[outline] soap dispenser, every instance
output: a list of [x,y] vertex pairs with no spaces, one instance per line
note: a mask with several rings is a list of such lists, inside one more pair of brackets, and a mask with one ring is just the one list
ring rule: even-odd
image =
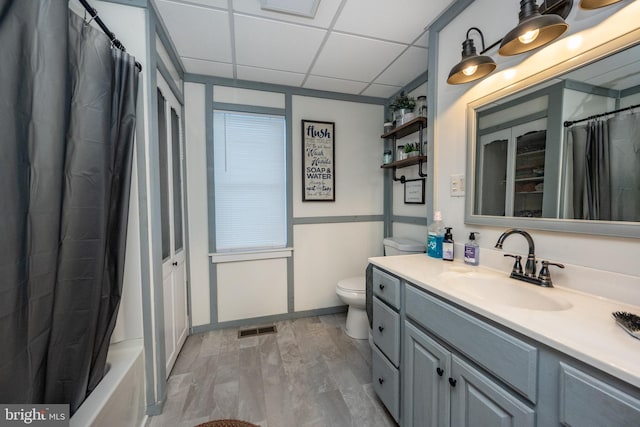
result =
[[453,237],[451,231],[453,227],[445,227],[446,232],[445,232],[443,240],[443,254],[442,259],[445,261],[454,261],[454,242]]
[[479,265],[479,247],[476,241],[475,234],[480,234],[477,232],[471,232],[469,236],[469,241],[465,244],[464,255],[464,263],[472,265]]
[[434,211],[434,220],[432,224],[428,227],[427,248],[427,255],[431,257],[436,258],[442,259],[442,246],[444,235],[444,228],[442,219],[442,215],[440,211]]

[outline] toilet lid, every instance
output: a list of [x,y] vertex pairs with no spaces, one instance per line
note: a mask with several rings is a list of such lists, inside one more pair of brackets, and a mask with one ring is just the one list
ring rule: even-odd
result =
[[365,291],[366,281],[364,275],[359,277],[354,277],[342,280],[338,282],[337,287],[343,290],[351,292],[360,292],[364,293]]

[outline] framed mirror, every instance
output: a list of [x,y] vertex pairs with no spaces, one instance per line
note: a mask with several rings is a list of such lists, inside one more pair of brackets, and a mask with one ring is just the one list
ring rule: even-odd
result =
[[573,58],[569,58],[536,75],[470,103],[467,112],[467,187],[465,209],[465,223],[640,238],[640,29]]

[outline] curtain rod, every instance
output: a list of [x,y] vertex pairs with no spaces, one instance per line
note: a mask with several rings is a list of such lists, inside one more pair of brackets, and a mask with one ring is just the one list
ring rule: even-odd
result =
[[564,123],[564,127],[569,127],[577,123],[590,120],[601,117],[629,110],[640,107],[640,104],[635,104],[637,105],[632,105],[628,107],[623,108],[611,111],[590,116],[586,118],[581,119],[572,121],[565,121]]
[[[127,51],[124,46],[109,29],[99,16],[97,10],[92,7],[86,0],[79,0],[85,9],[91,16],[92,20],[94,20],[102,30],[109,38],[113,46],[125,52]],[[138,71],[142,71],[142,67],[140,63],[136,61],[135,64]]]

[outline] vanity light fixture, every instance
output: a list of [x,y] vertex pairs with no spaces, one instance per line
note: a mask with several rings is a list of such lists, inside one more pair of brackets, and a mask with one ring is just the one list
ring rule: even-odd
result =
[[571,7],[571,0],[563,0],[555,2],[552,6],[546,8],[546,0],[544,4],[545,13],[541,13],[539,7],[534,0],[520,0],[519,24],[506,35],[502,40],[499,50],[499,54],[505,56],[510,56],[526,52],[532,50],[549,43],[559,37],[568,29],[568,25],[561,15],[550,11],[559,7],[564,7],[565,17]]
[[618,2],[622,0],[581,0],[580,3],[580,8],[590,10],[601,8]]
[[475,46],[473,41],[470,37],[470,32],[475,29],[480,35],[483,49],[482,54],[485,50],[484,38],[482,33],[477,27],[472,27],[467,31],[465,40],[462,44],[462,60],[452,68],[446,83],[453,84],[461,84],[473,81],[481,78],[491,73],[497,66],[495,62],[491,57],[477,54]]

